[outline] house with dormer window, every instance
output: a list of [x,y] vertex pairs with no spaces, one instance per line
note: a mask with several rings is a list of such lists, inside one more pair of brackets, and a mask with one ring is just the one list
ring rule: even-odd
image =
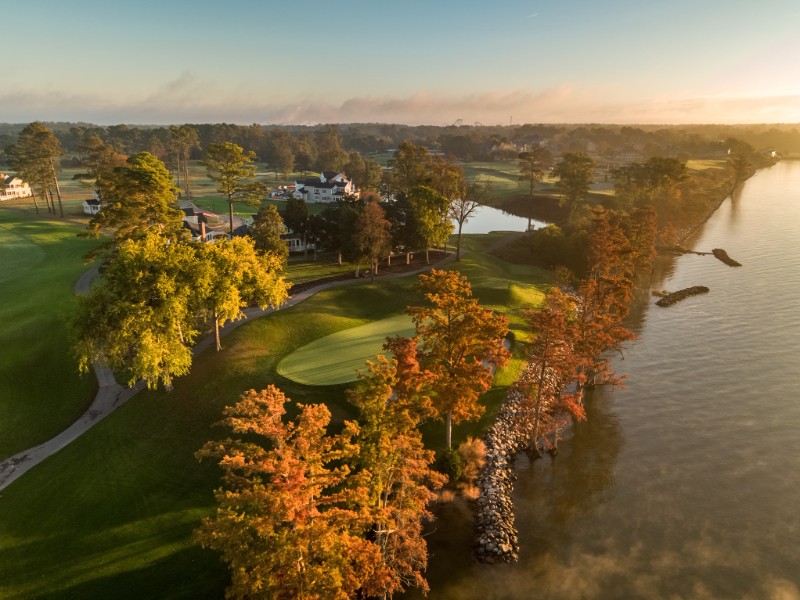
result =
[[21,178],[11,175],[7,175],[0,173],[0,201],[19,198],[26,198],[32,195],[31,189],[28,183],[24,182]]
[[296,182],[296,188],[292,196],[298,199],[302,199],[306,202],[317,202],[330,203],[349,195],[358,197],[358,191],[351,181],[342,172],[325,171],[320,174],[318,178],[311,178],[307,179],[302,182]]

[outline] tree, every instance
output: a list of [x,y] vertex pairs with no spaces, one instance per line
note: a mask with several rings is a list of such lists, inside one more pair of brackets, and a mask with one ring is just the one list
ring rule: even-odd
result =
[[310,217],[308,207],[305,201],[301,198],[290,197],[287,201],[284,212],[284,222],[290,231],[295,234],[303,236],[304,249],[304,255],[307,256],[307,237]]
[[418,426],[421,419],[429,413],[429,400],[422,391],[430,376],[420,370],[415,358],[416,349],[406,344],[395,348],[400,356],[390,361],[381,355],[376,362],[368,362],[368,372],[360,375],[360,384],[348,392],[348,398],[359,410],[359,422],[357,471],[348,487],[359,492],[352,495],[362,502],[369,515],[370,530],[368,536],[380,551],[380,562],[362,586],[366,595],[387,598],[411,586],[420,587],[425,594],[429,590],[423,574],[427,565],[427,546],[423,533],[423,521],[433,517],[426,506],[436,497],[433,490],[445,484],[446,477],[430,468],[435,454],[425,449]]
[[457,232],[456,241],[456,260],[460,262],[460,253],[462,230],[464,225],[473,215],[481,205],[483,200],[489,189],[489,185],[478,182],[467,182],[465,181],[461,187],[459,195],[451,200],[448,209],[449,218],[456,223]]
[[426,264],[430,264],[429,251],[430,246],[443,246],[453,229],[453,225],[449,218],[450,201],[446,198],[429,187],[420,186],[412,189],[407,196],[410,212],[412,235],[416,243],[412,248],[418,250],[424,249],[426,254]]
[[355,234],[355,240],[361,256],[369,260],[371,272],[371,276],[374,282],[374,276],[378,271],[379,259],[389,253],[391,249],[391,240],[390,223],[385,217],[385,212],[377,202],[367,202],[356,221]]
[[337,128],[333,126],[329,126],[317,133],[316,140],[317,155],[316,160],[317,167],[320,172],[329,171],[337,171],[341,170],[347,160],[347,154],[343,149],[341,143],[341,136]]
[[102,210],[93,217],[87,227],[86,236],[97,237],[103,229],[111,229],[115,233],[110,244],[118,244],[125,240],[140,238],[151,232],[167,238],[176,238],[182,233],[182,214],[177,208],[176,191],[171,178],[163,162],[147,152],[142,152],[129,158],[124,166],[116,167],[98,181],[99,194],[102,204]]
[[594,161],[585,153],[580,152],[576,153],[565,153],[560,160],[551,170],[551,175],[558,178],[556,186],[562,196],[562,205],[566,204],[570,210],[570,216],[574,213],[577,203],[586,198],[593,178]]
[[592,386],[599,382],[610,385],[619,385],[622,380],[611,371],[609,352],[621,352],[623,343],[635,337],[633,333],[622,325],[633,296],[634,253],[618,219],[601,208],[596,207],[589,239],[588,273],[579,286],[577,297],[577,333],[575,348],[582,361],[583,381]]
[[484,412],[478,398],[490,388],[495,369],[506,364],[509,354],[503,344],[508,328],[508,318],[481,307],[472,294],[471,287],[466,278],[457,272],[433,269],[428,275],[420,275],[419,287],[430,304],[423,306],[411,306],[406,309],[414,322],[419,343],[418,358],[421,368],[433,374],[434,379],[430,387],[430,395],[437,418],[445,421],[445,444],[447,449],[451,448],[453,424],[477,418]]
[[[552,162],[552,156],[548,149],[540,146],[535,146],[530,151],[519,154],[519,179],[529,184],[529,194],[532,199],[536,186],[541,182]],[[529,216],[528,223],[528,230],[531,230],[531,220]]]
[[[574,419],[585,420],[585,413],[582,407],[580,385],[571,394],[565,390],[569,385],[581,383],[580,365],[582,361],[574,349],[577,335],[574,299],[555,286],[549,290],[542,307],[537,310],[529,310],[526,314],[532,332],[535,336],[529,347],[527,367],[515,385],[530,404],[532,419],[530,434],[530,450],[540,456],[540,440],[546,449],[557,449],[559,429]],[[547,437],[552,434],[552,440]]]
[[179,126],[171,125],[169,128],[171,150],[176,159],[176,166],[178,185],[179,188],[183,177],[184,195],[187,200],[191,198],[189,173],[188,168],[188,162],[192,150],[200,147],[198,134],[196,129],[189,125],[183,125]]
[[[58,162],[62,153],[60,144],[54,133],[40,122],[33,122],[23,128],[20,132],[16,143],[7,149],[10,164],[17,172],[20,177],[31,184],[32,189],[38,189],[39,193],[47,199],[47,195],[55,188],[59,205],[60,216],[64,218],[62,200],[57,175]],[[36,208],[38,214],[38,204]]]
[[519,179],[529,185],[529,195],[533,196],[536,187],[544,177],[552,161],[552,156],[548,149],[540,146],[535,146],[532,150],[519,154]]
[[316,149],[313,141],[308,134],[301,134],[296,137],[294,142],[295,154],[295,165],[298,170],[302,171],[304,175],[308,171],[312,169],[316,162]]
[[733,154],[728,158],[727,167],[731,173],[732,177],[731,190],[731,195],[735,193],[738,188],[751,176],[754,170],[752,165],[748,158],[743,154]]
[[409,193],[413,187],[430,184],[430,177],[429,168],[431,159],[427,148],[416,145],[408,141],[402,141],[393,156],[388,162],[389,170],[386,175],[386,180],[388,191],[387,195],[391,197],[403,193]]
[[217,458],[223,471],[223,486],[214,492],[219,505],[215,515],[205,520],[194,535],[201,546],[218,550],[231,570],[231,584],[226,593],[228,598],[310,599],[346,600],[353,597],[381,559],[377,547],[363,537],[364,524],[357,512],[343,507],[348,496],[341,491],[349,472],[348,463],[356,460],[357,446],[352,442],[359,429],[354,423],[346,422],[343,431],[336,435],[327,434],[331,412],[323,405],[300,405],[297,419],[284,423],[287,398],[274,386],[260,392],[249,390],[235,406],[226,409],[224,423],[238,438],[208,443],[197,453],[198,458]]
[[254,240],[256,250],[263,254],[273,255],[279,259],[282,270],[284,270],[288,256],[288,246],[285,240],[281,237],[286,229],[284,222],[277,209],[274,205],[265,205],[259,211],[250,228],[250,235]]
[[207,168],[209,177],[218,183],[218,191],[227,196],[229,205],[229,219],[230,235],[233,236],[233,206],[234,196],[249,204],[258,205],[266,192],[265,186],[260,182],[255,181],[256,168],[253,163],[256,154],[252,151],[245,152],[242,147],[230,142],[210,144],[207,148],[204,163]]
[[319,214],[318,225],[318,237],[323,247],[338,254],[338,263],[342,264],[343,258],[355,260],[357,256],[357,249],[354,243],[356,226],[363,204],[356,200],[348,198],[343,198],[327,205]]
[[220,328],[227,322],[244,318],[243,308],[253,303],[261,308],[280,306],[288,297],[288,285],[281,274],[283,265],[280,256],[271,253],[263,254],[257,253],[253,241],[248,238],[239,237],[201,245],[198,250],[199,256],[198,279],[203,281],[201,298],[202,305],[210,314],[215,330],[216,349],[221,351]]
[[150,389],[161,383],[170,389],[173,378],[189,372],[192,358],[191,347],[198,334],[194,312],[199,308],[197,300],[202,290],[202,282],[197,279],[198,266],[194,248],[188,244],[172,243],[150,231],[138,239],[127,239],[121,242],[105,268],[100,285],[78,300],[79,306],[73,325],[80,371],[87,372],[93,362],[102,361],[116,372],[123,374],[129,386],[142,378]]
[[123,166],[126,162],[127,156],[116,151],[111,145],[106,143],[95,133],[91,133],[82,139],[78,146],[79,150],[83,156],[82,162],[88,167],[89,174],[97,180],[101,179],[105,175],[109,173],[116,167]]
[[286,179],[295,167],[295,155],[294,140],[288,132],[282,129],[272,129],[267,135],[265,142],[265,153],[264,160],[274,167],[276,181],[280,172]]

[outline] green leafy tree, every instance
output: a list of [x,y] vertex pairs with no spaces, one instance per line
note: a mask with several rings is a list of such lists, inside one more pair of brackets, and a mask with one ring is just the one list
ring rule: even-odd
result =
[[85,296],[79,298],[79,308],[73,324],[80,370],[85,373],[94,362],[102,361],[116,372],[123,375],[130,386],[142,378],[151,389],[161,383],[170,389],[174,377],[188,373],[192,359],[191,347],[198,335],[195,312],[199,307],[197,300],[202,292],[202,281],[197,279],[198,266],[194,247],[187,244],[175,243],[151,232],[138,239],[128,239],[121,242],[105,269],[100,284]]
[[86,235],[97,237],[103,229],[111,229],[114,235],[110,244],[118,244],[126,240],[140,238],[151,232],[172,239],[179,237],[182,231],[182,213],[177,209],[176,190],[164,163],[150,153],[142,152],[129,158],[125,165],[116,167],[98,181],[98,189],[102,204],[102,210],[93,217],[87,227]]
[[261,308],[280,306],[288,297],[288,285],[281,273],[283,266],[281,257],[272,253],[260,254],[256,251],[254,243],[250,238],[239,237],[201,245],[198,251],[199,256],[198,279],[203,280],[202,305],[209,313],[214,324],[217,351],[221,350],[220,328],[230,321],[238,320],[245,317],[241,309],[253,303]]
[[[33,122],[23,128],[18,135],[17,142],[6,150],[10,166],[15,169],[20,177],[26,181],[46,199],[51,190],[55,188],[59,205],[60,216],[64,218],[62,200],[57,175],[57,169],[62,152],[60,144],[54,133],[40,122]],[[51,212],[55,213],[54,205]],[[38,214],[38,204],[36,208]]]
[[593,178],[594,161],[585,153],[580,152],[576,153],[565,153],[551,170],[551,175],[558,178],[556,186],[562,197],[562,203],[569,207],[571,216],[574,213],[578,203],[586,198]]
[[282,129],[274,129],[269,131],[266,137],[264,160],[274,168],[276,181],[280,172],[286,179],[294,169],[296,160],[295,153],[294,140],[288,132]]
[[359,512],[346,507],[346,502],[362,492],[344,488],[349,471],[347,464],[356,461],[358,447],[353,441],[359,430],[355,423],[346,422],[340,434],[327,434],[331,413],[323,404],[299,405],[299,414],[294,420],[285,422],[287,397],[275,387],[269,386],[265,391],[248,391],[235,406],[226,408],[224,423],[236,437],[219,442],[208,442],[197,454],[198,458],[216,458],[223,472],[223,485],[214,493],[219,505],[215,515],[204,520],[194,537],[202,546],[217,550],[230,569],[232,580],[225,597],[239,599],[266,598],[280,600],[346,600],[354,597],[381,560],[377,546],[363,538],[367,523]]
[[401,193],[408,193],[415,187],[430,184],[430,168],[431,157],[426,147],[416,145],[408,141],[402,141],[396,151],[388,162],[389,170],[386,175],[386,184],[389,196],[396,196]]
[[[548,169],[552,163],[552,155],[548,149],[540,146],[535,146],[529,151],[519,154],[519,180],[527,183],[529,187],[529,195],[532,199],[537,185],[542,181],[546,174]],[[529,216],[528,223],[528,230],[531,230],[531,219]]]
[[286,229],[284,222],[277,209],[274,205],[265,205],[259,211],[250,228],[250,236],[254,239],[256,249],[263,254],[270,254],[280,259],[281,269],[285,268],[288,255],[288,246],[285,240],[281,237]]
[[179,126],[171,125],[169,129],[170,148],[176,160],[176,168],[179,188],[183,179],[183,185],[184,195],[187,200],[191,198],[190,181],[188,167],[189,158],[191,154],[192,150],[200,147],[198,132],[195,128],[189,125],[183,125]]
[[357,222],[363,205],[358,201],[352,199],[344,198],[326,205],[319,215],[317,234],[322,245],[325,249],[338,253],[338,263],[342,264],[343,259],[354,260],[358,257],[357,247],[354,242]]
[[307,255],[307,237],[309,232],[310,218],[309,210],[306,202],[301,198],[296,198],[292,197],[287,200],[283,218],[286,225],[292,233],[303,236],[304,250],[305,257]]
[[218,191],[227,196],[229,205],[229,217],[230,235],[233,236],[233,206],[234,198],[252,205],[258,205],[266,192],[264,184],[255,180],[256,174],[256,167],[253,163],[256,157],[253,151],[244,151],[242,146],[229,142],[211,144],[206,149],[206,156],[204,162],[210,178],[218,183]]
[[449,218],[450,200],[430,188],[422,186],[411,189],[408,195],[408,203],[410,208],[411,224],[414,238],[417,242],[416,250],[425,250],[426,256],[426,263],[430,264],[429,250],[431,246],[443,246],[446,242],[453,229],[453,225]]
[[451,200],[448,209],[448,214],[451,220],[455,222],[456,228],[456,260],[460,262],[460,256],[462,233],[463,226],[475,213],[481,205],[489,191],[489,185],[481,182],[470,182],[464,181],[461,187],[459,194]]
[[341,135],[336,127],[330,126],[320,131],[316,136],[316,163],[318,171],[337,171],[341,170],[348,158],[346,153],[342,147]]
[[80,141],[78,148],[83,157],[82,161],[88,168],[89,174],[97,180],[101,179],[104,175],[109,173],[116,167],[123,166],[126,162],[127,156],[116,151],[113,146],[104,142],[96,133],[90,133]]

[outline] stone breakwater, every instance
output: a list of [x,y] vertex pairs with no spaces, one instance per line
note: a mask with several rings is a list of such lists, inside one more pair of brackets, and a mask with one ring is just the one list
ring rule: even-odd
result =
[[513,387],[499,412],[495,421],[485,436],[486,450],[486,461],[478,477],[479,496],[476,503],[476,528],[475,551],[478,560],[488,563],[507,562],[517,562],[519,555],[518,535],[514,525],[514,514],[512,496],[515,475],[513,471],[514,461],[517,454],[526,448],[529,442],[526,424],[532,423],[532,412],[522,393]]
[[683,289],[665,296],[656,302],[656,305],[660,307],[667,307],[693,295],[704,294],[709,292],[709,288],[704,286],[695,286]]

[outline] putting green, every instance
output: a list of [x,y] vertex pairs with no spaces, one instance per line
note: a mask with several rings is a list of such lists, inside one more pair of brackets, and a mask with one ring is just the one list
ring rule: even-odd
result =
[[365,370],[365,362],[384,352],[382,348],[386,337],[395,335],[412,336],[415,331],[411,318],[406,315],[399,315],[335,333],[316,340],[298,349],[281,360],[277,368],[279,374],[298,383],[306,385],[331,385],[351,382],[357,380],[357,370]]

